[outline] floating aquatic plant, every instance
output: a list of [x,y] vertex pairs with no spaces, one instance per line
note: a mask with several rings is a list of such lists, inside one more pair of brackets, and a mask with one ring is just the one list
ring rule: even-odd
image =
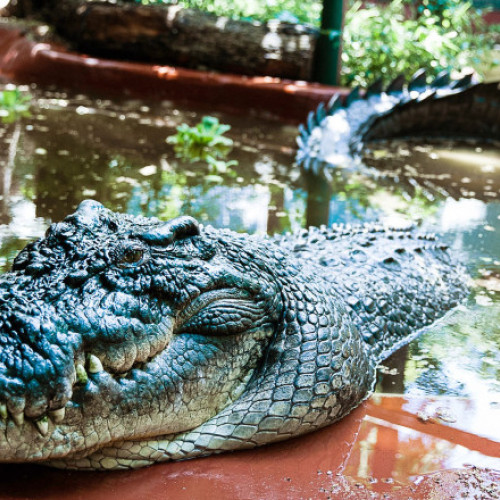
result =
[[201,161],[207,163],[212,174],[229,173],[232,166],[236,166],[239,163],[235,160],[226,161],[225,159],[233,147],[233,140],[223,135],[232,128],[225,124],[221,124],[216,117],[208,116],[203,116],[201,122],[192,127],[186,124],[183,124],[177,127],[177,134],[167,137],[167,142],[174,145],[174,149],[178,157],[186,161],[194,162]]

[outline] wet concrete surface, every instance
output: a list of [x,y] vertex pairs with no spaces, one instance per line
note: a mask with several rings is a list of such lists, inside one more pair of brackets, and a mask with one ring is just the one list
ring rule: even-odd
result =
[[0,465],[1,500],[20,499],[80,500],[195,499],[324,499],[403,499],[500,498],[500,429],[484,429],[484,436],[470,432],[471,418],[474,414],[471,402],[461,398],[411,398],[377,394],[343,420],[315,433],[281,443],[247,451],[237,452],[186,461],[160,464],[145,469],[119,472],[94,472],[62,471],[34,465]]

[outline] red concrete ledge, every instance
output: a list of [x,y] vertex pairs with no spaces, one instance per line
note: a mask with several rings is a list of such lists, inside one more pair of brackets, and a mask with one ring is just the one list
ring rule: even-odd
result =
[[491,12],[487,12],[483,17],[485,21],[488,25],[500,25],[500,10],[496,10]]
[[185,101],[234,112],[251,112],[261,115],[266,115],[294,123],[303,122],[309,111],[313,109],[322,101],[326,101],[336,92],[347,94],[347,90],[319,84],[284,80],[270,77],[251,77],[190,70],[174,67],[100,59],[67,51],[64,47],[54,44],[36,42],[27,38],[19,27],[0,26],[0,77],[17,84],[28,84],[55,85],[61,88],[102,95],[133,97],[141,97],[149,99]]

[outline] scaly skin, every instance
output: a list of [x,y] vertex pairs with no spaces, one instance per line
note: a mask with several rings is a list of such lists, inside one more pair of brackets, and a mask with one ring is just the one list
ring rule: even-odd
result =
[[4,462],[38,461],[59,467],[107,469],[140,467],[161,461],[195,457],[228,450],[253,447],[309,432],[342,418],[367,397],[374,385],[376,364],[455,305],[466,294],[462,269],[449,262],[448,251],[430,236],[419,236],[413,231],[391,230],[376,226],[323,228],[271,239],[200,227],[193,218],[183,217],[167,222],[113,213],[96,202],[87,201],[61,223],[51,225],[45,238],[28,245],[17,257],[12,270],[0,279],[0,460]]

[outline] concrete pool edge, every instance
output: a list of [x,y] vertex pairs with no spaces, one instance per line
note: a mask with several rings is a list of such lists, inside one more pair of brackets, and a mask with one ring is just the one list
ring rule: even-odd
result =
[[12,27],[7,24],[0,24],[0,78],[14,83],[52,85],[81,92],[99,92],[107,95],[134,98],[139,97],[156,100],[172,100],[193,102],[232,112],[249,112],[262,116],[267,116],[293,123],[304,121],[308,112],[316,107],[321,101],[326,101],[335,93],[347,94],[349,90],[314,83],[286,80],[266,76],[252,77],[186,69],[169,66],[100,59],[69,51],[61,45],[32,41],[20,27]]

